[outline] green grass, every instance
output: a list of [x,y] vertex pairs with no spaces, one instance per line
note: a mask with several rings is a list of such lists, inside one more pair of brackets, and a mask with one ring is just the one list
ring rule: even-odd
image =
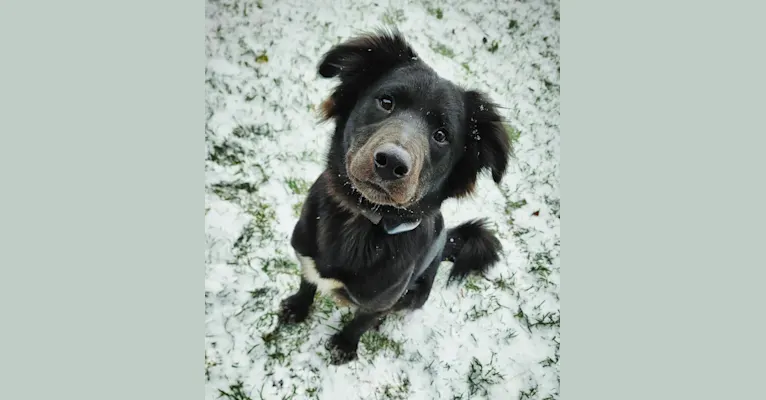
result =
[[505,127],[510,139],[512,143],[516,143],[520,137],[521,133],[517,129],[513,128],[510,124],[505,124]]
[[401,356],[403,353],[403,345],[401,342],[391,339],[379,332],[374,330],[366,332],[361,338],[360,342],[364,347],[365,351],[370,358],[374,358],[378,354],[382,352],[388,352],[397,357]]
[[525,391],[520,391],[519,396],[519,400],[531,399],[536,398],[535,395],[536,397],[538,391],[538,387],[537,386],[533,386],[533,387]]
[[377,398],[392,400],[406,400],[409,398],[410,386],[411,385],[408,376],[402,373],[397,377],[397,382],[393,384],[385,384],[377,391],[380,396],[382,396]]
[[517,238],[521,238],[525,235],[531,231],[527,228],[521,227],[514,227],[513,230],[513,236]]
[[299,178],[286,178],[286,183],[289,188],[294,194],[299,195],[303,195],[307,194],[311,186],[311,183],[303,179]]
[[489,52],[491,53],[495,53],[499,48],[499,42],[495,40],[493,40],[490,45],[488,49]]
[[316,387],[305,388],[305,392],[309,397],[314,398],[318,398],[319,391],[320,390]]
[[385,24],[393,26],[398,25],[406,21],[406,17],[404,11],[405,10],[389,8],[383,15],[382,19]]
[[301,201],[301,202],[294,203],[292,207],[293,211],[293,215],[297,218],[300,217],[301,213],[302,213],[302,209],[304,202]]
[[454,51],[445,45],[441,43],[437,43],[436,45],[432,45],[431,47],[433,51],[437,52],[437,53],[449,58],[453,58],[456,56],[455,55]]
[[501,290],[510,291],[512,294],[514,291],[514,285],[513,280],[515,273],[515,271],[512,276],[508,278],[499,277],[492,280],[492,284],[497,288]]
[[490,315],[502,307],[494,296],[490,299],[494,301],[487,305],[480,305],[476,304],[472,306],[466,314],[466,319],[469,321],[475,321]]
[[[267,124],[259,124],[257,125],[240,125],[234,128],[231,133],[233,136],[241,139],[250,140],[260,137],[268,138],[272,138],[273,136],[272,128]],[[249,101],[255,98],[253,94],[252,97],[249,96],[245,99]]]
[[544,79],[543,82],[547,90],[552,91],[556,91],[560,89],[560,87],[559,85],[549,81],[550,80]]
[[483,318],[489,315],[491,313],[488,309],[475,305],[466,313],[466,319],[469,321],[475,321],[479,319]]
[[552,358],[549,357],[544,360],[540,362],[540,366],[541,365],[544,367],[549,367],[553,366],[557,364],[557,360],[552,359]]
[[527,200],[523,199],[518,201],[514,201],[508,200],[506,203],[505,212],[510,215],[512,212],[523,207],[527,204]]
[[207,159],[222,166],[234,166],[242,164],[246,159],[254,156],[253,150],[246,149],[240,144],[232,140],[226,140],[219,144],[213,144],[212,151],[208,154]]
[[528,325],[533,328],[546,327],[556,327],[556,328],[560,327],[560,315],[555,314],[551,312],[546,313],[540,318],[534,319],[536,320]]
[[[289,152],[283,152],[275,155],[273,158],[283,163],[299,163],[312,162],[320,164],[324,162],[318,151],[314,150],[304,150],[299,153]],[[310,182],[309,188],[311,184]]]
[[272,276],[275,274],[281,274],[300,275],[300,270],[298,264],[291,259],[283,256],[277,256],[271,258],[261,259],[262,263],[262,269],[267,275]]
[[271,332],[261,336],[265,350],[268,359],[267,363],[270,369],[274,363],[285,365],[291,355],[300,349],[303,344],[307,342],[311,331],[310,325],[305,323],[298,324],[279,325]]
[[344,327],[347,324],[353,319],[353,312],[346,310],[341,314],[340,322]]
[[531,266],[528,270],[529,273],[536,276],[539,283],[543,286],[547,286],[550,282],[548,278],[552,271],[552,258],[548,252],[543,252],[541,253],[533,253],[528,256]]
[[549,206],[551,212],[556,218],[560,218],[560,199],[549,198],[551,197],[545,195],[544,199],[545,203]]
[[[251,298],[242,309],[235,314],[237,316],[247,313],[257,313],[269,308],[275,294],[273,290],[268,288],[262,288],[250,292]],[[267,328],[271,326],[278,314],[274,311],[270,311],[263,314],[257,319],[255,325]]]
[[437,7],[438,8],[428,8],[428,12],[435,17],[440,20],[443,19],[443,11],[442,9]]
[[475,357],[473,357],[469,370],[469,374],[467,378],[468,382],[470,398],[472,399],[477,395],[487,396],[489,387],[496,384],[500,383],[504,377],[494,366],[494,354],[493,356],[488,364],[483,364]]
[[249,292],[251,296],[252,301],[248,305],[249,308],[254,309],[261,310],[267,307],[272,300],[275,294],[275,290],[268,288],[259,288]]
[[259,330],[263,330],[268,329],[273,326],[274,323],[278,317],[277,311],[271,311],[263,314],[256,319],[253,325],[259,329]]
[[223,200],[230,201],[236,201],[241,197],[257,193],[259,186],[251,182],[237,181],[238,182],[219,183],[211,185],[211,191]]
[[218,365],[218,363],[214,361],[209,359],[207,355],[207,351],[206,350],[205,359],[205,371],[206,381],[210,381],[210,368],[214,367]]
[[[265,240],[270,240],[274,238],[274,234],[272,228],[272,224],[275,219],[275,213],[271,207],[267,204],[256,200],[254,204],[246,203],[241,205],[252,218],[247,225],[245,225],[240,235],[235,241],[232,246],[232,251],[235,257],[235,262],[238,263],[242,262],[252,250],[253,244],[260,244]],[[213,188],[213,191],[222,198],[226,200],[230,200],[237,198],[233,193],[228,192],[220,192]],[[256,196],[246,196],[242,198],[255,198]]]
[[514,315],[515,318],[518,319],[521,324],[529,329],[530,323],[528,316],[526,315],[520,306],[519,306],[517,311]]
[[538,278],[547,279],[550,273],[551,273],[551,269],[544,265],[535,265],[530,268],[529,268],[528,272],[532,274],[536,274],[540,277]]
[[465,318],[469,321],[475,321],[482,318],[489,316],[492,312],[497,311],[497,308],[491,309],[484,307],[475,305],[466,313],[465,314]]
[[304,161],[313,161],[319,163],[321,163],[321,159],[320,154],[318,151],[314,150],[303,150],[299,156],[299,160]]
[[223,390],[219,389],[219,398],[224,398],[232,400],[252,400],[252,398],[245,393],[243,387],[243,382],[237,381],[236,383],[229,386],[228,391]]
[[263,202],[257,202],[256,204],[252,204],[250,207],[246,207],[246,212],[252,216],[252,220],[251,223],[259,234],[260,240],[266,240],[273,239],[274,235],[272,228],[272,224],[276,219],[276,214],[271,205]]
[[508,329],[508,331],[504,337],[505,342],[506,344],[510,343],[511,340],[518,336],[518,332],[512,329]]
[[236,262],[240,262],[250,251],[249,244],[252,238],[255,234],[255,227],[251,224],[247,224],[243,229],[242,233],[232,245],[232,252],[234,255]]
[[464,286],[467,291],[476,292],[480,292],[484,289],[479,283],[481,280],[481,278],[475,275],[471,275],[466,278],[466,280]]
[[326,317],[330,316],[336,307],[335,303],[333,299],[326,295],[321,294],[320,292],[315,295],[314,309],[318,312],[322,314]]

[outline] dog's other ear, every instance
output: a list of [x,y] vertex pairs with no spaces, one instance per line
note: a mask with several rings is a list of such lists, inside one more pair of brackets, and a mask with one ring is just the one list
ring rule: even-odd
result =
[[462,197],[472,193],[479,173],[489,170],[495,183],[499,184],[504,176],[512,150],[509,134],[505,127],[503,119],[496,111],[496,105],[489,100],[485,94],[475,91],[466,91],[465,96],[465,104],[467,116],[466,127],[467,131],[465,151],[462,158],[455,167],[449,179],[450,197]]
[[377,78],[383,73],[401,64],[417,60],[417,56],[398,30],[382,31],[355,37],[330,49],[323,57],[318,66],[318,73],[325,78],[340,77],[341,81],[373,75]]
[[416,54],[398,30],[393,29],[389,31],[381,30],[377,32],[356,37],[333,47],[323,56],[318,66],[318,73],[325,78],[331,78],[338,77],[341,82],[324,105],[322,112],[325,119],[335,117],[340,113],[350,111],[361,92],[374,83],[386,73],[395,68],[410,63],[419,62]]

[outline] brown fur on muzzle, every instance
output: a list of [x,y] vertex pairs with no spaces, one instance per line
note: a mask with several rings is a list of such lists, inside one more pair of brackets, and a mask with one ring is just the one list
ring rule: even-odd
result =
[[[419,133],[417,128],[410,123],[398,120],[393,120],[384,124],[368,137],[358,137],[352,142],[346,157],[346,168],[352,183],[361,194],[370,201],[378,204],[404,207],[418,200],[422,193],[420,175],[428,153],[428,142],[426,136]],[[387,181],[380,178],[375,171],[374,155],[376,150],[385,144],[393,144],[398,146],[408,153],[412,161],[412,165],[406,176],[396,180]]]

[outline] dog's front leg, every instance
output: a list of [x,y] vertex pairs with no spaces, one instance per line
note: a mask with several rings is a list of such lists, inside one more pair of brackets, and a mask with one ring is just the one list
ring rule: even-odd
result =
[[298,323],[303,321],[307,318],[317,290],[317,286],[302,277],[298,291],[294,294],[282,301],[279,319],[280,323],[284,324],[289,323]]
[[337,365],[344,364],[357,358],[357,350],[361,336],[375,325],[385,314],[385,312],[367,312],[359,310],[355,314],[352,320],[342,328],[342,330],[331,337],[328,343],[327,347],[330,352],[332,364]]
[[317,255],[316,236],[318,215],[316,206],[317,200],[317,180],[312,187],[302,208],[301,216],[294,228],[291,239],[291,244],[301,265],[301,279],[298,291],[282,301],[279,319],[281,323],[296,323],[304,321],[308,315],[317,290],[317,278],[311,279],[317,274],[314,259]]

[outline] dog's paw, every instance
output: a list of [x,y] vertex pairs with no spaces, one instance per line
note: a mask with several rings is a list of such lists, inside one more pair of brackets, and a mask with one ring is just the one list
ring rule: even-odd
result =
[[310,307],[307,307],[299,302],[296,297],[292,296],[282,301],[280,306],[279,321],[280,324],[290,324],[299,323],[305,321],[308,316]]
[[329,351],[331,364],[336,365],[343,365],[358,358],[357,351],[358,343],[351,343],[342,336],[338,334],[332,336],[325,346]]

